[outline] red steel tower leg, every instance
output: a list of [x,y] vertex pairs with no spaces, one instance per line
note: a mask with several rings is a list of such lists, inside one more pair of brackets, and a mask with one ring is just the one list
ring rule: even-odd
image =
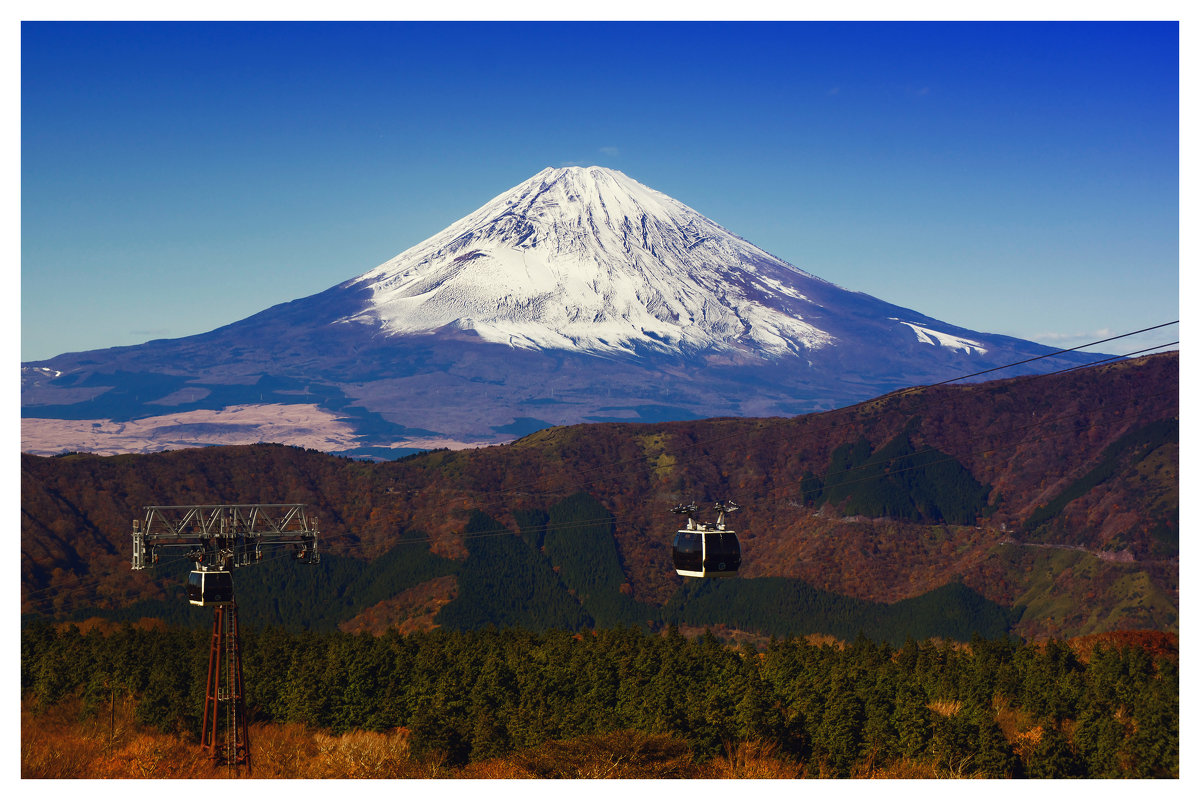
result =
[[252,773],[247,713],[245,705],[245,696],[241,657],[239,628],[236,604],[232,604],[228,606],[230,619],[231,639],[229,643],[229,652],[232,669],[229,671],[232,700],[231,705],[233,742],[229,748],[235,764],[245,764],[248,774]]
[[209,656],[208,675],[206,683],[206,697],[201,734],[201,748],[209,752],[209,758],[217,759],[216,744],[218,739],[220,683],[221,671],[221,656],[224,633],[223,606],[217,606],[213,608],[214,617]]
[[245,764],[248,775],[251,771],[250,746],[241,660],[239,631],[236,604],[214,606],[213,630],[210,646],[206,696],[201,735],[201,748],[207,752],[214,763],[232,766]]

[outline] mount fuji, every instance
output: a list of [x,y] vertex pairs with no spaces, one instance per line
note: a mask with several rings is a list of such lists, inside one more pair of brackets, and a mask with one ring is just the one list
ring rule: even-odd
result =
[[[395,456],[413,449],[497,444],[550,425],[595,421],[654,421],[720,416],[779,416],[831,409],[904,387],[936,382],[1054,352],[1033,342],[968,330],[827,282],[759,249],[691,208],[612,169],[570,167],[543,170],[432,237],[367,272],[318,294],[283,304],[204,334],[131,346],[67,354],[22,365],[23,451],[141,452],[206,444],[276,441],[329,451]],[[1068,353],[1004,372],[1002,378],[1084,364],[1097,356]]]

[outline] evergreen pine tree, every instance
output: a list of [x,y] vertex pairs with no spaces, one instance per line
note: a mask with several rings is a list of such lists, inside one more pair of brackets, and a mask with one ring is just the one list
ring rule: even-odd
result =
[[899,686],[894,704],[892,723],[897,739],[897,747],[900,754],[913,759],[920,758],[925,752],[933,735],[933,724],[932,713],[928,707],[929,699],[918,682],[905,682]]
[[1041,739],[1028,758],[1024,766],[1025,777],[1043,779],[1084,777],[1084,767],[1065,736],[1054,727],[1043,727]]
[[827,764],[833,775],[840,777],[849,776],[852,768],[859,759],[861,749],[863,727],[866,717],[863,703],[845,679],[838,675],[833,681],[820,722],[813,734],[814,753]]

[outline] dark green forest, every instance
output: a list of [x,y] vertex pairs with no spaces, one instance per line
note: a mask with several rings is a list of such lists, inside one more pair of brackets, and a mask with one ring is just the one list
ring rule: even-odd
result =
[[[1097,645],[1082,655],[1058,640],[1039,645],[976,637],[968,645],[908,640],[898,647],[861,637],[846,645],[814,645],[801,638],[773,638],[761,651],[746,645],[728,647],[709,633],[689,639],[672,627],[662,635],[627,626],[580,633],[487,627],[469,631],[437,630],[406,635],[296,632],[245,626],[242,633],[243,661],[251,720],[297,723],[330,731],[409,729],[414,752],[460,764],[498,757],[550,741],[624,730],[670,735],[686,742],[697,759],[713,758],[733,741],[770,741],[783,756],[821,765],[824,774],[846,776],[865,763],[884,764],[905,758],[933,762],[941,773],[997,777],[1178,777],[1179,685],[1177,655],[1154,655],[1142,646]],[[75,696],[86,713],[103,714],[114,692],[134,699],[140,721],[193,739],[201,721],[209,632],[195,628],[144,630],[125,625],[108,634],[32,622],[21,633],[22,701],[37,711]]]
[[903,432],[874,451],[864,436],[833,450],[823,482],[809,475],[801,485],[807,502],[816,505],[828,503],[841,508],[845,514],[876,518],[883,517],[930,523],[974,524],[980,515],[985,515],[990,488],[979,483],[962,464],[950,456],[932,447],[914,448],[911,434],[918,428],[919,421],[916,417],[910,419]]
[[[1092,489],[1110,479],[1122,469],[1134,464],[1156,449],[1179,441],[1179,419],[1157,421],[1130,431],[1105,448],[1095,466],[1070,484],[1048,503],[1038,506],[1025,522],[1026,533],[1034,540],[1066,540],[1071,533],[1061,516],[1062,512],[1071,502],[1083,497]],[[1152,535],[1151,553],[1158,557],[1177,556],[1179,547],[1178,534],[1178,508],[1167,509],[1153,503],[1147,509],[1148,525]]]
[[[516,627],[537,631],[556,629],[578,631],[617,626],[638,626],[657,631],[668,625],[729,628],[768,636],[826,634],[849,640],[860,634],[896,645],[910,638],[942,637],[964,642],[976,634],[989,638],[1006,635],[1019,611],[998,606],[956,580],[917,597],[887,605],[819,590],[799,579],[773,577],[693,580],[682,584],[664,607],[638,602],[621,590],[627,578],[616,547],[613,516],[591,495],[580,492],[546,509],[517,512],[517,532],[482,512],[472,512],[462,532],[468,555],[461,563],[432,554],[427,538],[418,531],[401,532],[391,550],[371,561],[326,554],[317,565],[298,564],[285,556],[234,571],[240,618],[248,624],[277,626],[292,630],[332,631],[370,606],[431,579],[447,575],[457,577],[457,594],[433,619],[438,626],[458,630]],[[74,612],[76,622],[95,616],[121,622],[155,617],[177,625],[207,625],[207,616],[185,603],[181,587],[191,563],[180,559],[168,577],[166,598],[139,601],[112,612],[85,607]]]
[[[1178,356],[1169,354],[1060,375],[899,393],[851,408],[789,419],[726,419],[648,424],[613,423],[548,428],[501,447],[428,453],[370,464],[298,448],[264,444],[105,457],[83,454],[21,458],[21,612],[63,620],[159,618],[183,626],[196,618],[179,591],[190,564],[166,557],[153,571],[129,570],[129,522],[148,504],[303,502],[321,520],[321,564],[310,567],[272,558],[237,574],[238,602],[246,623],[323,631],[441,626],[456,629],[517,625],[536,631],[634,625],[658,632],[666,625],[760,636],[822,633],[849,640],[859,633],[897,645],[909,637],[990,638],[1009,632],[1033,639],[1126,630],[1178,630]],[[694,585],[678,579],[671,565],[672,505],[707,498],[731,498],[743,507],[735,522],[743,547],[743,573],[733,585]]]

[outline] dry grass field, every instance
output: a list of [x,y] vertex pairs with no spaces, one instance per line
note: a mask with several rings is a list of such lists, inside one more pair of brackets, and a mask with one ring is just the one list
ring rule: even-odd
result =
[[[720,757],[701,763],[695,761],[685,743],[667,736],[622,731],[558,742],[503,758],[450,767],[436,757],[417,760],[410,752],[406,729],[383,732],[355,731],[336,736],[292,724],[257,724],[250,729],[252,770],[213,765],[196,743],[140,725],[121,703],[94,715],[82,714],[78,702],[69,702],[35,713],[26,707],[21,714],[21,777],[55,779],[225,779],[241,777],[292,779],[328,778],[351,779],[530,779],[534,778],[627,779],[779,779],[827,777],[819,764],[801,764],[777,753],[772,743],[754,742],[731,743]],[[913,778],[970,777],[966,775],[939,775],[932,765],[903,761],[882,770],[867,766],[854,776],[866,778]]]

